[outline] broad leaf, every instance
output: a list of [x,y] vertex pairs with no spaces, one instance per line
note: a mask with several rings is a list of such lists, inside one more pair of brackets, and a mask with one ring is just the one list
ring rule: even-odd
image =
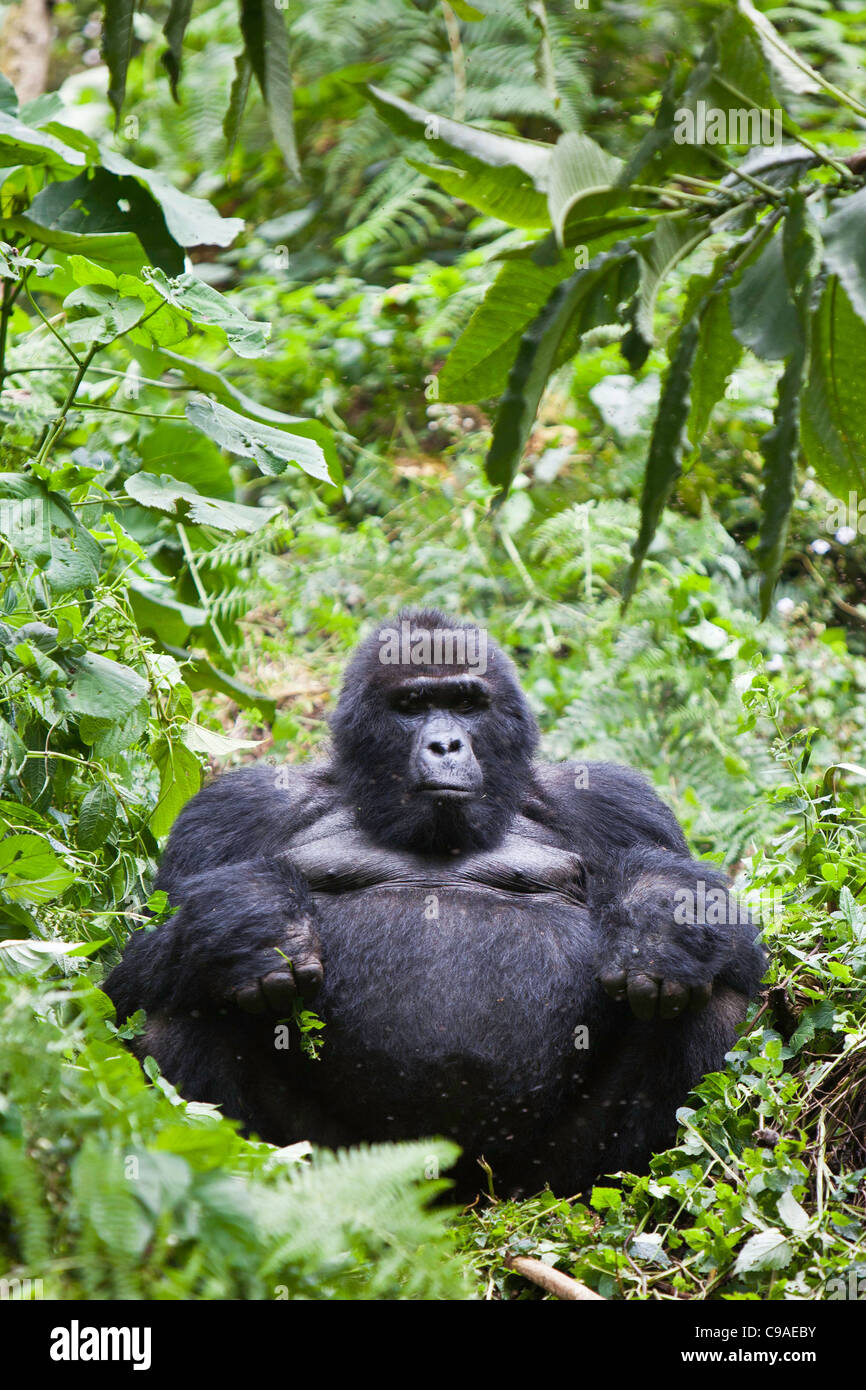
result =
[[232,349],[241,357],[257,357],[266,349],[271,325],[250,320],[229,300],[208,284],[188,272],[170,281],[159,269],[146,274],[146,279],[165,300],[183,313],[188,315],[198,324],[205,324],[216,328]]
[[79,848],[86,850],[96,849],[104,843],[113,828],[117,812],[117,803],[114,793],[106,783],[102,782],[90,790],[83,799],[80,806],[76,837]]
[[181,743],[168,741],[164,736],[158,742],[153,752],[153,758],[160,775],[160,790],[157,805],[149,819],[149,826],[154,835],[160,838],[167,835],[182,806],[199,790],[201,779],[200,765],[195,755]]
[[202,497],[193,486],[166,475],[157,476],[144,472],[139,472],[126,479],[125,491],[142,506],[173,514],[177,513],[177,503],[181,501],[187,504],[190,518],[196,524],[209,526],[232,533],[243,532],[249,533],[261,528],[278,511],[277,507],[259,508],[221,499]]
[[608,154],[590,138],[576,132],[568,132],[557,142],[550,160],[549,177],[549,205],[551,222],[560,244],[565,242],[566,221],[588,215],[599,216],[630,200],[629,189],[615,186],[624,168],[623,161]]
[[147,694],[147,682],[137,673],[127,666],[95,653],[87,651],[76,663],[70,703],[75,713],[116,721],[121,720],[131,712]]
[[187,418],[206,435],[231,453],[254,459],[263,473],[281,475],[289,465],[297,466],[311,476],[333,484],[324,451],[314,439],[303,436],[298,426],[290,433],[261,424],[205,397],[197,396],[189,400],[186,407]]

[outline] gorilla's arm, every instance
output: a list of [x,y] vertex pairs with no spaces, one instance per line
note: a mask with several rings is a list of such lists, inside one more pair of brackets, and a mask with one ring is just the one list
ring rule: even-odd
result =
[[714,984],[727,985],[750,998],[756,991],[765,967],[764,954],[757,942],[758,928],[729,891],[727,878],[714,866],[691,858],[680,826],[643,776],[630,769],[609,764],[565,765],[556,768],[551,789],[563,832],[585,862],[588,907],[599,934],[597,969],[603,986],[616,999],[626,999],[640,1018],[677,1017],[686,1007],[699,1008],[709,1000]]
[[287,1011],[298,988],[313,989],[322,977],[313,901],[304,875],[280,854],[294,831],[319,815],[324,791],[304,774],[282,774],[282,786],[274,769],[262,765],[224,775],[202,791],[182,810],[172,830],[156,883],[178,910],[162,926],[133,932],[123,957],[104,985],[122,1018],[139,1008],[171,1012],[234,1004],[248,1012]]

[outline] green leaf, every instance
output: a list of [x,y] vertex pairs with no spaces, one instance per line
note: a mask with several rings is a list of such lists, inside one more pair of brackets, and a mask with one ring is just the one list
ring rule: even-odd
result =
[[796,468],[799,448],[800,401],[810,348],[810,304],[813,270],[818,261],[818,238],[806,208],[805,195],[793,194],[783,228],[781,240],[787,296],[793,301],[796,317],[796,338],[780,382],[773,428],[763,436],[759,447],[764,459],[761,527],[756,555],[761,573],[761,604],[763,617],[769,612],[772,594],[784,555],[790,516],[794,501]]
[[241,51],[235,58],[235,73],[231,88],[228,107],[223,122],[223,134],[226,141],[228,159],[232,155],[239,133],[242,119],[248,96],[252,73],[252,68],[245,51]]
[[134,33],[135,0],[104,0],[102,52],[108,67],[110,77],[108,91],[109,99],[115,112],[115,126],[119,121],[123,104]]
[[160,790],[157,805],[149,819],[149,826],[154,835],[160,838],[167,835],[182,806],[199,790],[201,778],[200,764],[195,755],[181,743],[162,737],[154,747],[153,758],[160,775]]
[[41,837],[23,834],[8,836],[0,843],[0,873],[4,874],[3,892],[11,902],[41,905],[62,894],[74,881],[75,875],[63,865]]
[[746,266],[739,281],[730,292],[730,307],[732,324],[737,339],[762,359],[768,361],[783,360],[792,353],[798,337],[798,320],[785,271],[781,233],[772,237],[758,257]]
[[197,656],[193,657],[189,651],[163,642],[164,649],[178,661],[184,663],[184,680],[191,690],[211,690],[228,695],[242,708],[258,708],[266,720],[272,722],[276,715],[276,702],[274,698],[248,685],[216,667],[206,658]]
[[549,201],[550,219],[560,245],[564,244],[566,221],[588,216],[601,216],[613,208],[630,200],[630,189],[615,186],[624,168],[623,161],[610,155],[586,135],[571,131],[561,136],[552,153],[549,169]]
[[697,225],[691,219],[665,218],[658,219],[651,233],[635,241],[633,246],[640,259],[640,279],[638,289],[629,311],[631,326],[622,341],[622,351],[633,372],[637,371],[645,360],[652,346],[654,335],[654,313],[657,296],[663,281],[678,263],[689,255],[710,234],[707,225]]
[[497,218],[511,226],[532,229],[544,228],[550,225],[546,202],[528,182],[524,174],[519,170],[508,166],[491,168],[480,165],[473,171],[437,164],[428,163],[416,158],[407,158],[407,162],[416,170],[438,184],[448,193],[489,216]]
[[270,325],[248,319],[234,304],[205,282],[188,272],[170,281],[160,269],[146,272],[145,279],[166,302],[190,317],[198,324],[204,324],[218,329],[222,337],[239,356],[249,358],[256,357],[265,351],[270,333]]
[[467,0],[450,0],[451,6],[458,18],[466,22],[474,22],[482,20],[486,18],[485,13],[467,2]]
[[738,8],[752,26],[758,37],[764,54],[788,90],[794,93],[813,93],[821,90],[826,85],[800,54],[784,42],[768,18],[754,7],[750,0],[738,0]]
[[556,286],[544,307],[523,335],[496,420],[493,437],[485,468],[489,480],[506,494],[515,475],[547,381],[554,367],[573,353],[582,334],[590,328],[615,321],[617,305],[627,292],[626,285],[633,282],[634,257],[629,249],[615,250],[598,255],[589,265]]
[[302,433],[303,421],[288,431],[279,430],[259,423],[203,396],[194,396],[187,402],[186,416],[196,427],[222,447],[239,456],[253,458],[263,473],[277,475],[282,474],[288,465],[295,465],[311,476],[333,484],[324,450],[314,439]]
[[831,214],[821,225],[825,264],[839,279],[853,307],[862,320],[866,321],[866,187],[851,196],[835,200]]
[[699,337],[693,363],[690,411],[686,429],[692,448],[697,449],[702,441],[715,405],[724,395],[727,383],[742,355],[742,346],[734,336],[729,307],[730,277],[727,270],[732,254],[729,248],[719,257],[710,274],[693,277],[688,286],[683,321],[696,317],[699,324]]
[[[490,132],[431,112],[374,85],[366,88],[371,101],[379,113],[397,133],[415,140],[424,139],[434,153],[479,178],[478,195],[484,202],[476,202],[474,191],[468,186],[457,194],[473,205],[507,221],[519,216],[514,225],[542,227],[549,224],[547,193],[552,146]],[[496,171],[496,179],[490,177],[490,170]]]
[[56,175],[68,175],[82,169],[87,162],[84,154],[72,145],[52,134],[26,125],[15,116],[4,110],[0,110],[0,165],[6,168],[12,165],[25,165],[46,166]]
[[699,336],[697,319],[692,318],[682,328],[676,350],[665,377],[651,441],[641,500],[641,521],[638,535],[632,547],[632,562],[623,591],[623,606],[627,605],[634,592],[643,562],[656,531],[662,514],[682,469],[683,452],[688,442],[686,427],[689,416],[691,375]]
[[738,1254],[734,1268],[735,1275],[758,1271],[786,1268],[793,1256],[793,1248],[779,1229],[770,1229],[751,1236]]
[[129,597],[136,623],[141,631],[153,633],[161,642],[181,646],[187,641],[190,630],[204,627],[209,619],[204,609],[186,604],[176,600],[166,585],[135,578],[129,582]]
[[460,402],[484,400],[502,393],[522,336],[548,300],[554,288],[574,270],[570,258],[561,258],[554,267],[540,267],[528,259],[505,261],[497,278],[472,316],[449,356],[438,378],[439,400]]
[[866,326],[854,308],[836,276],[829,279],[813,317],[809,377],[803,397],[801,427],[804,453],[821,483],[836,496],[846,498],[850,489],[862,493],[866,486],[866,417],[863,410],[862,384],[866,379]]
[[240,0],[240,22],[248,56],[264,100],[272,133],[290,172],[296,179],[300,177],[300,168],[294,134],[292,77],[290,67],[289,42],[284,12],[271,0]]
[[177,501],[187,502],[190,519],[196,523],[232,533],[242,532],[250,533],[264,526],[279,508],[253,507],[227,500],[204,497],[192,486],[167,475],[158,476],[145,472],[138,472],[127,479],[124,485],[126,493],[142,506],[171,514],[178,514]]
[[147,682],[129,667],[93,652],[87,652],[76,662],[71,697],[71,706],[74,712],[118,722],[125,718],[147,694]]
[[161,59],[168,74],[173,98],[178,101],[178,85],[182,69],[183,39],[192,14],[193,0],[171,0],[171,6],[163,30],[168,46]]
[[244,229],[243,218],[223,218],[211,204],[206,201],[181,192],[157,171],[141,167],[106,146],[100,146],[100,155],[105,169],[115,175],[133,180],[149,192],[159,205],[171,237],[182,247],[205,245],[229,246]]
[[113,792],[106,782],[102,782],[93,787],[84,797],[80,806],[76,837],[79,848],[86,850],[96,849],[104,843],[113,828],[117,812],[117,802]]

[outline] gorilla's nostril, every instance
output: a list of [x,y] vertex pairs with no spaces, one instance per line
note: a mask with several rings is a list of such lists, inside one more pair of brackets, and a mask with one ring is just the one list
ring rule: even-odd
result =
[[433,741],[428,744],[428,750],[438,756],[445,756],[446,750],[444,746],[441,742]]

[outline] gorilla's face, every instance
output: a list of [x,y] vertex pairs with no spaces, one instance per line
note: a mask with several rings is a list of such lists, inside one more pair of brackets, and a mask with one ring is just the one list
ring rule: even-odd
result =
[[[376,633],[359,650],[349,668],[332,725],[336,768],[357,811],[360,825],[379,843],[435,855],[491,847],[500,840],[532,782],[532,756],[537,740],[536,725],[508,661],[497,649],[485,647],[484,673],[465,664],[410,661],[383,663]],[[396,623],[409,622],[411,635],[444,629],[453,634],[469,631],[436,612],[401,615]]]

